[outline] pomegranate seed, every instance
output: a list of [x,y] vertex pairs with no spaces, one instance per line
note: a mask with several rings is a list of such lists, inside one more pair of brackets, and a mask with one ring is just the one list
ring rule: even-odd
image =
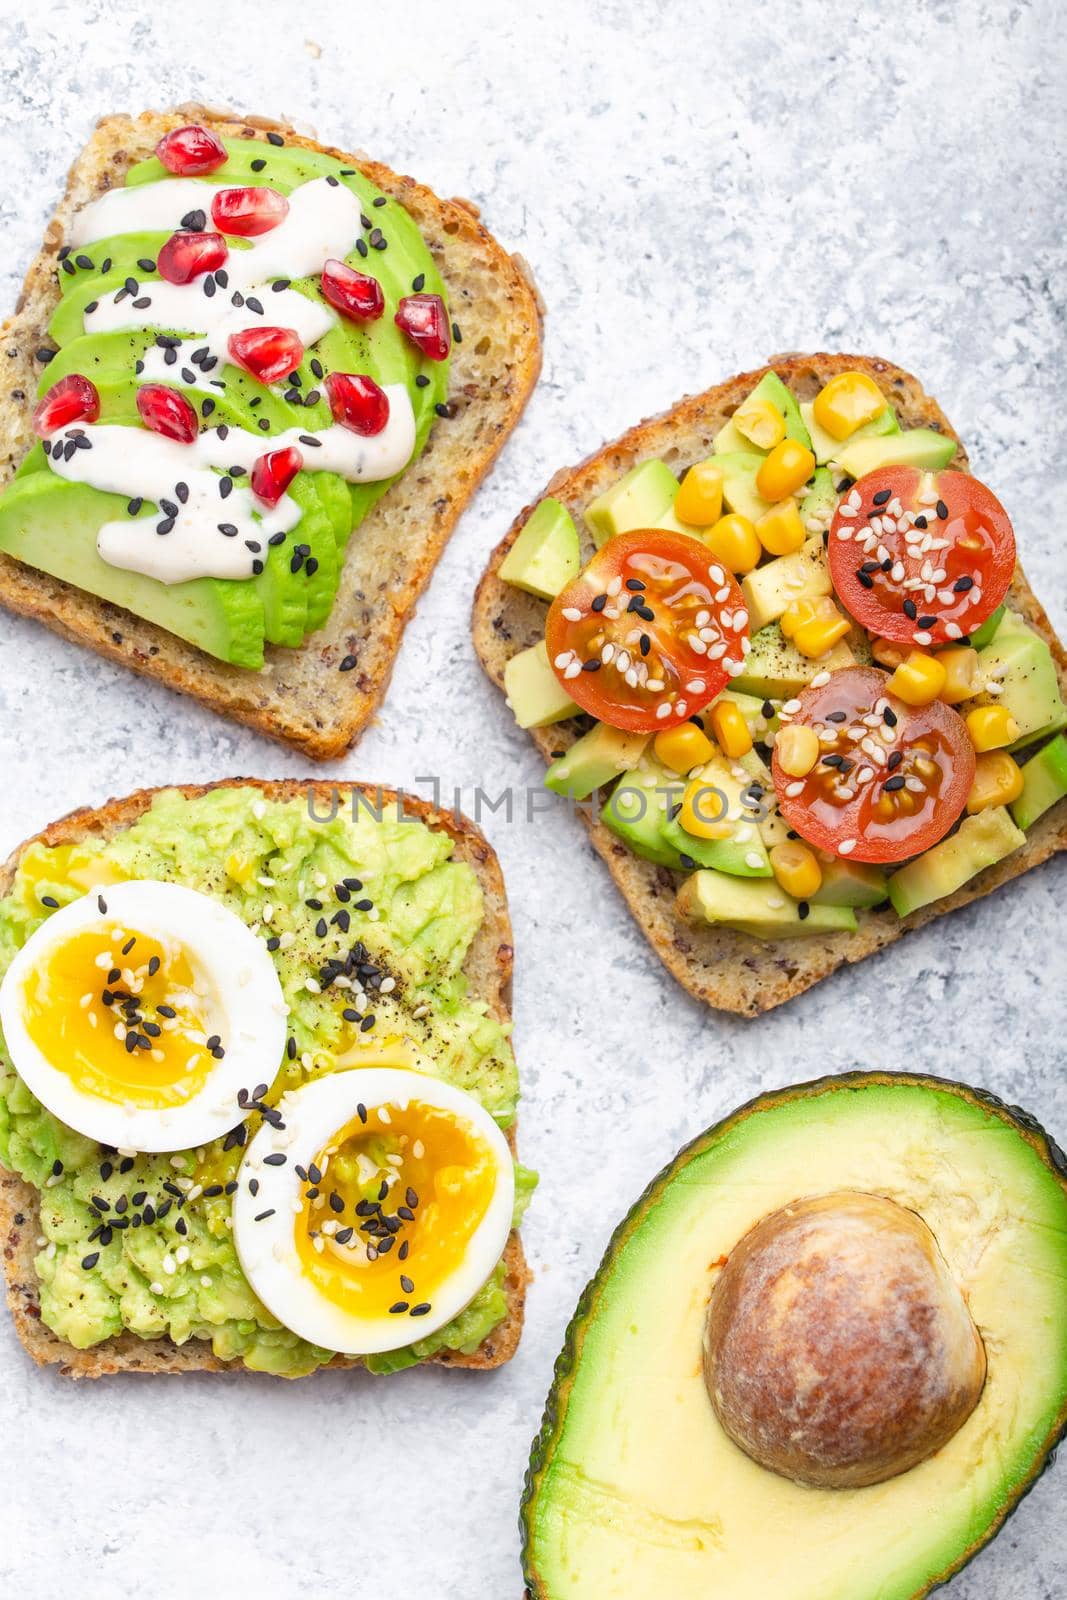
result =
[[185,284],[203,274],[213,271],[224,264],[229,254],[227,244],[220,233],[177,231],[169,238],[158,253],[157,266],[161,277],[172,284]]
[[212,200],[211,211],[213,221],[223,232],[244,237],[256,236],[271,230],[284,220],[289,210],[289,203],[285,196],[268,187],[241,187],[217,190]]
[[253,492],[259,500],[269,507],[276,505],[303,464],[302,451],[291,446],[265,453],[254,462],[251,472],[251,485]]
[[333,416],[339,424],[360,435],[371,436],[382,432],[389,420],[390,409],[388,397],[375,381],[368,376],[334,372],[326,377],[325,384]]
[[397,325],[428,359],[439,361],[446,359],[451,349],[452,335],[446,307],[441,296],[434,294],[415,294],[401,299],[394,319]]
[[100,398],[95,385],[81,374],[70,374],[51,386],[33,412],[33,426],[36,433],[43,438],[76,421],[96,421],[100,412]]
[[299,366],[305,352],[302,343],[294,329],[266,326],[245,329],[232,334],[227,342],[230,358],[264,385],[276,382]]
[[339,259],[330,259],[325,262],[319,285],[326,300],[344,315],[356,321],[374,321],[383,314],[385,303],[384,292],[377,280],[354,269]]
[[184,176],[192,176],[214,171],[227,160],[227,151],[216,135],[199,125],[188,125],[168,133],[157,143],[155,152],[162,165],[171,173]]
[[136,399],[137,409],[146,427],[164,437],[185,444],[193,443],[198,434],[198,418],[192,406],[181,392],[164,385],[150,384],[139,387]]

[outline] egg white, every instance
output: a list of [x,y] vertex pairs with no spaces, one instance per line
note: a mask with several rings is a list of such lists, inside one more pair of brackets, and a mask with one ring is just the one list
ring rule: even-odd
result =
[[[263,1125],[246,1150],[233,1203],[234,1240],[244,1274],[268,1310],[287,1328],[312,1344],[349,1356],[365,1356],[405,1347],[441,1329],[464,1309],[491,1275],[504,1251],[511,1228],[514,1203],[514,1166],[506,1138],[484,1108],[464,1091],[418,1071],[394,1068],[354,1067],[314,1081],[284,1095],[279,1103],[285,1130]],[[457,1269],[434,1291],[431,1312],[414,1323],[404,1316],[355,1317],[325,1297],[305,1275],[295,1241],[296,1218],[307,1186],[297,1175],[296,1166],[307,1168],[334,1136],[356,1118],[359,1103],[369,1110],[384,1104],[403,1106],[411,1101],[444,1109],[472,1126],[489,1147],[497,1171],[491,1201]],[[284,1166],[264,1164],[266,1156],[285,1153]],[[258,1180],[257,1193],[250,1192],[251,1179]],[[269,1210],[274,1213],[261,1221],[254,1220]]]
[[[84,1135],[117,1149],[150,1153],[188,1149],[222,1135],[243,1119],[236,1094],[275,1076],[284,1053],[287,1034],[287,1009],[274,965],[263,945],[231,910],[210,896],[170,883],[138,880],[109,885],[99,893],[108,910],[101,912],[96,889],[53,914],[20,949],[0,986],[0,1022],[13,1067],[39,1101],[61,1121]],[[181,942],[189,958],[225,1051],[198,1092],[181,1106],[153,1109],[107,1101],[83,1089],[57,1067],[30,1037],[23,1015],[25,983],[34,969],[71,938],[102,923],[119,925],[148,938]]]

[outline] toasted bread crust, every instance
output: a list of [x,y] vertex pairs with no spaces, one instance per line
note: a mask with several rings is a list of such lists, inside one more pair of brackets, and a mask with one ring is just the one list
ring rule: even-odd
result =
[[[451,310],[465,337],[454,348],[449,392],[456,415],[435,425],[425,451],[366,518],[350,540],[337,598],[327,624],[298,650],[268,647],[266,669],[258,673],[225,665],[151,623],[8,557],[0,556],[0,604],[200,701],[221,713],[323,761],[341,755],[358,737],[385,693],[404,629],[460,515],[516,424],[540,372],[542,307],[524,261],[509,256],[481,224],[471,202],[441,200],[424,186],[376,162],[319,143],[280,123],[188,105],[166,113],[104,117],[70,170],[67,188],[26,277],[15,314],[3,326],[6,384],[0,407],[0,485],[9,478],[32,442],[32,400],[42,368],[34,353],[50,344],[46,328],[57,301],[56,258],[73,211],[122,180],[130,165],[150,155],[162,134],[195,117],[224,137],[264,138],[267,131],[282,131],[288,144],[332,155],[355,167],[404,206],[421,229],[448,288]],[[356,669],[340,674],[340,661],[355,655]]]
[[[147,1339],[128,1332],[81,1351],[55,1335],[41,1320],[36,1262],[40,1199],[36,1189],[0,1167],[0,1238],[8,1300],[18,1337],[38,1365],[57,1365],[64,1376],[94,1378],[117,1372],[247,1371],[240,1361],[220,1362],[205,1340],[193,1339],[180,1346],[169,1338]],[[467,862],[477,874],[484,895],[485,915],[464,967],[472,988],[500,1021],[510,1020],[513,947],[505,889],[498,858],[480,831],[469,821],[404,794],[405,813],[449,834],[455,843],[454,859]],[[149,807],[158,789],[145,789],[94,808],[84,807],[56,821],[15,850],[0,870],[0,895],[7,895],[22,854],[34,842],[51,846],[109,837],[132,825]],[[528,1274],[519,1234],[512,1232],[505,1251],[507,1316],[474,1353],[443,1352],[431,1359],[437,1364],[483,1370],[498,1368],[514,1356],[522,1331]],[[328,804],[335,790],[343,796],[358,792],[392,801],[396,792],[351,782],[235,779],[204,785],[171,785],[190,800],[219,788],[252,787],[269,800],[284,801],[312,796],[318,805]],[[329,1367],[363,1366],[358,1359],[336,1356]],[[508,1138],[514,1149],[514,1127]]]
[[[682,876],[637,857],[585,807],[581,814],[598,854],[603,858],[643,932],[669,970],[692,995],[717,1008],[752,1017],[785,1002],[844,965],[858,962],[912,929],[981,897],[1067,847],[1067,804],[1060,802],[1031,828],[1025,846],[945,899],[901,919],[893,910],[859,911],[857,932],[765,944],[740,933],[685,923],[675,910],[675,895]],[[589,502],[637,462],[657,456],[681,468],[710,454],[715,435],[765,372],[772,369],[804,400],[840,371],[859,368],[875,379],[895,407],[904,427],[931,427],[958,441],[952,467],[969,471],[965,450],[940,407],[913,376],[880,357],[792,353],[772,358],[766,366],[742,374],[637,425],[575,467],[556,473],[537,500],[523,510],[494,552],[476,593],[471,624],[475,647],[489,678],[502,690],[504,667],[511,656],[543,637],[546,604],[500,581],[499,566],[539,500],[550,493],[568,506],[582,531],[582,513]],[[1019,566],[1011,590],[1011,601],[1048,643],[1062,684],[1067,691],[1067,656]],[[581,725],[571,721],[529,731],[545,760],[578,737]],[[583,560],[592,553],[592,543],[583,532]]]

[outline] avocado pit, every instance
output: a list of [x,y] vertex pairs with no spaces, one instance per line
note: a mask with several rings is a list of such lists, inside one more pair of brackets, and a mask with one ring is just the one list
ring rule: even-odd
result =
[[947,1443],[974,1409],[986,1380],[986,1355],[982,1340],[929,1227],[917,1214],[882,1196],[845,1191],[799,1201],[762,1218],[734,1248],[714,1285],[705,1326],[704,1372],[711,1403],[726,1434],[750,1457],[768,1469],[805,1485],[836,1488],[869,1486],[908,1471]]

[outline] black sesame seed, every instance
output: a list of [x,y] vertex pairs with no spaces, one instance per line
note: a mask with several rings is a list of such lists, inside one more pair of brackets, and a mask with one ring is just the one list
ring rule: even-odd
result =
[[888,705],[883,712],[883,719],[887,726],[892,727],[897,726],[898,718],[896,714]]
[[251,170],[258,172],[264,169],[266,165],[266,160],[262,158],[258,158],[250,162]]
[[42,905],[50,909],[58,909],[60,903],[54,897],[47,895],[41,898]]
[[408,1312],[409,1308],[409,1302],[405,1301],[398,1301],[389,1307],[389,1314],[402,1314]]
[[873,497],[873,505],[880,506],[886,504],[891,497],[892,493],[891,489],[885,489],[876,493]]
[[962,576],[954,582],[953,587],[954,592],[959,593],[964,593],[970,590],[974,585],[974,579],[969,576]]
[[937,617],[933,615],[923,615],[918,618],[918,627],[921,629],[928,629],[933,627],[937,621]]
[[417,387],[422,388],[429,386],[431,380],[426,374],[418,374],[415,379],[415,383]]
[[267,141],[273,146],[278,147],[284,146],[284,139],[279,133],[271,131],[266,134]]
[[98,1262],[101,1254],[97,1251],[91,1253],[82,1259],[81,1265],[83,1269],[88,1271],[95,1267]]
[[286,1155],[282,1152],[277,1152],[269,1155],[264,1158],[264,1164],[279,1167],[285,1164],[287,1160]]
[[917,606],[914,600],[909,597],[903,603],[903,610],[905,615],[911,620],[915,620],[917,616]]
[[887,791],[893,792],[904,788],[905,779],[903,775],[895,774],[885,780],[884,787]]
[[429,1313],[431,1309],[430,1302],[423,1302],[411,1308],[410,1316],[415,1317],[420,1317]]
[[947,505],[943,500],[939,499],[936,504],[935,508],[938,519],[943,520],[947,520],[949,513]]

